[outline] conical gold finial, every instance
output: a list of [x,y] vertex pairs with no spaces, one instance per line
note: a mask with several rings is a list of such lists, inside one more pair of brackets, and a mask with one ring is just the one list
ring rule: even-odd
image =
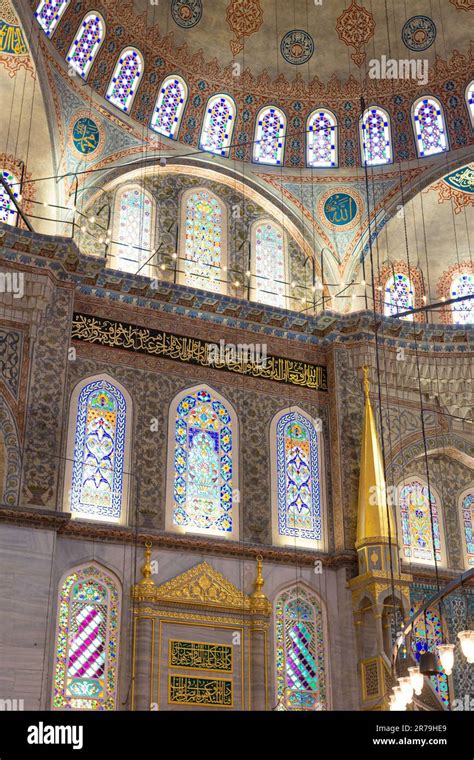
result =
[[363,380],[364,394],[366,399],[370,398],[369,397],[370,386],[369,379],[369,368],[366,364],[362,367],[363,371]]
[[257,558],[257,572],[254,584],[254,590],[250,596],[250,601],[251,611],[263,614],[270,615],[271,605],[263,591],[264,582],[262,570],[263,564],[263,558],[259,555]]
[[151,552],[152,542],[148,540],[145,544],[145,560],[141,570],[143,577],[139,585],[147,587],[154,587],[155,584],[151,577],[152,573],[151,562]]

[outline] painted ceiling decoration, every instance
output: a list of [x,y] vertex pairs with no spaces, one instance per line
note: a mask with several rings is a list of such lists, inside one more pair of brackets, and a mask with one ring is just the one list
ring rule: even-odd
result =
[[465,207],[474,207],[474,162],[446,175],[441,179],[428,188],[438,193],[438,204],[447,201],[451,203],[455,214],[460,214]]
[[340,39],[344,41],[346,45],[354,48],[356,52],[351,54],[352,59],[360,68],[366,59],[366,54],[362,49],[369,41],[373,37],[375,28],[375,21],[373,15],[365,8],[358,5],[356,0],[352,0],[351,4],[341,15],[337,20],[336,30]]
[[21,68],[29,71],[33,76],[34,70],[30,57],[27,44],[22,30],[18,20],[8,0],[0,0],[0,66],[4,68],[12,79]]
[[313,39],[309,33],[302,30],[292,30],[283,37],[280,48],[282,55],[287,62],[293,64],[300,65],[308,62],[313,55],[315,47]]
[[173,19],[178,26],[187,29],[192,28],[198,24],[202,17],[203,8],[202,7],[202,0],[172,0],[171,5],[171,11]]
[[407,48],[416,52],[421,52],[426,50],[435,42],[436,36],[436,26],[432,19],[426,16],[414,16],[405,23],[402,32],[402,39]]
[[244,48],[244,38],[249,37],[256,33],[262,25],[263,21],[263,11],[258,0],[231,0],[226,10],[226,18],[230,28],[234,34],[234,38],[230,42],[230,47],[231,51],[234,56],[238,55]]

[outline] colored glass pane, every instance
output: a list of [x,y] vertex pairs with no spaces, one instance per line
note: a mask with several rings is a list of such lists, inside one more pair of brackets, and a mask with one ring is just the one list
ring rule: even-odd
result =
[[308,166],[319,168],[334,167],[337,165],[337,152],[336,148],[337,142],[336,123],[333,115],[326,111],[317,111],[312,114],[308,121],[308,151],[307,160]]
[[142,59],[139,52],[133,49],[126,49],[121,55],[117,63],[107,91],[106,97],[111,103],[125,112],[129,113],[138,85],[139,79],[143,70],[143,66]]
[[67,58],[69,65],[85,79],[92,65],[95,56],[99,49],[104,37],[104,25],[101,17],[94,13],[86,15],[83,21],[70,48]]
[[[410,280],[406,275],[398,273],[391,277],[387,282],[385,287],[384,312],[385,316],[398,316],[398,313],[402,313],[414,308],[414,294],[413,287]],[[406,315],[400,319],[412,321],[414,315]]]
[[392,155],[389,120],[387,114],[382,110],[378,108],[370,108],[363,114],[362,123],[363,158],[366,165],[372,166],[390,163]]
[[222,230],[223,222],[221,205],[207,190],[199,190],[188,196],[186,204],[185,237],[184,284],[195,287],[215,292],[220,292],[221,288],[220,278],[221,274],[222,238]]
[[414,120],[417,143],[418,153],[420,157],[436,154],[447,150],[448,148],[444,119],[439,102],[433,98],[422,98],[416,105],[414,109]]
[[473,529],[474,523],[474,494],[470,493],[463,498],[462,505],[462,518],[468,563],[470,566],[474,566],[474,533]]
[[231,140],[235,115],[235,107],[231,99],[222,95],[217,95],[210,100],[206,112],[202,129],[201,140],[201,147],[205,150],[224,156],[228,155],[228,150]]
[[[454,276],[451,287],[451,298],[462,298],[468,296],[474,296],[474,274],[470,273],[465,273]],[[474,324],[474,298],[462,300],[452,304],[452,317],[455,324]]]
[[35,13],[35,15],[41,27],[47,36],[51,37],[60,19],[69,3],[69,0],[41,0],[41,1]]
[[152,129],[170,138],[176,138],[184,108],[187,95],[187,88],[183,81],[177,77],[168,77],[162,84],[160,92],[157,101],[151,124]]
[[469,113],[472,125],[474,126],[474,79],[466,89],[466,100]]
[[121,192],[118,207],[118,222],[115,226],[115,232],[116,242],[114,247],[118,262],[118,268],[122,271],[145,274],[145,262],[149,259],[152,245],[152,201],[145,192],[139,188],[133,187]]
[[[448,706],[449,702],[448,683],[446,675],[442,668],[437,649],[438,645],[443,643],[443,634],[439,615],[428,609],[425,615],[421,615],[415,623],[411,636],[411,647],[416,660],[419,662],[421,655],[426,652],[435,652],[439,673],[430,677],[431,682],[434,688],[441,700],[444,706]],[[417,611],[412,607],[410,613],[410,617]]]
[[256,300],[263,303],[284,308],[286,304],[285,285],[285,258],[284,241],[282,232],[274,223],[268,222],[255,227],[255,248],[254,252],[255,260]]
[[283,160],[286,120],[284,115],[279,109],[272,107],[263,109],[259,114],[257,121],[255,138],[254,153],[254,161],[268,164],[281,165]]
[[[432,533],[434,533],[436,560],[441,562],[441,549],[438,510],[434,496],[429,497],[428,488],[416,480],[403,486],[400,491],[400,510],[402,529],[403,551],[403,557],[407,558],[416,563],[418,561],[434,563],[433,544],[433,538]],[[432,531],[430,513],[430,500],[433,527]]]
[[[2,184],[0,184],[0,222],[15,225],[17,218],[17,212],[14,203]],[[13,195],[17,199],[19,199],[19,184],[17,179],[13,174],[6,170],[2,170],[3,179],[10,189]]]

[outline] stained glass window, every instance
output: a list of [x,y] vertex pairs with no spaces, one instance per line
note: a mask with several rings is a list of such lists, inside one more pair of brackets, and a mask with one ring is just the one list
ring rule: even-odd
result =
[[60,19],[69,3],[69,0],[41,0],[35,13],[35,15],[41,27],[48,37],[51,37]]
[[[467,296],[474,296],[474,273],[463,273],[455,276],[452,281],[451,288],[451,298],[459,298]],[[452,304],[452,317],[455,324],[474,324],[474,298],[462,300]]]
[[391,143],[390,124],[388,114],[382,109],[378,107],[373,107],[366,110],[363,114],[361,123],[362,131],[362,155],[363,163],[368,166],[373,166],[390,163],[392,160],[392,150]]
[[466,552],[469,566],[474,566],[474,493],[469,493],[462,498],[462,520],[464,528],[464,534],[466,545]]
[[469,113],[471,124],[474,128],[474,80],[467,85],[466,91],[466,102]]
[[147,276],[149,271],[146,262],[150,259],[152,244],[153,204],[148,193],[138,186],[130,186],[118,191],[115,208],[114,235],[113,253],[115,258],[114,266],[122,271],[141,274]]
[[177,405],[174,426],[175,435],[174,460],[173,525],[196,531],[225,535],[233,532],[234,449],[233,444],[234,432],[231,414],[225,404],[205,389],[189,392]]
[[212,97],[208,103],[201,133],[201,147],[205,150],[224,156],[228,155],[235,119],[235,105],[233,101],[229,96],[219,94]]
[[283,231],[279,226],[269,220],[257,224],[254,231],[252,256],[255,279],[255,298],[258,302],[284,308],[286,307],[286,261]]
[[[449,704],[448,681],[441,665],[437,649],[438,645],[443,644],[443,635],[441,623],[439,615],[431,610],[427,610],[425,615],[421,615],[415,623],[411,635],[411,643],[412,651],[417,662],[419,662],[421,655],[426,652],[434,652],[436,656],[437,665],[440,672],[436,675],[430,677],[431,682],[440,699],[446,708]],[[410,617],[414,614],[416,610],[413,606],[410,611]]]
[[281,165],[283,161],[286,126],[286,118],[283,112],[279,109],[275,107],[266,107],[261,110],[258,115],[256,125],[254,151],[254,161],[266,164]]
[[[432,532],[430,514],[430,502],[428,488],[419,481],[415,480],[401,487],[399,499],[403,547],[403,557],[415,563],[434,563]],[[437,562],[441,562],[441,545],[438,512],[438,507],[435,497],[431,494],[431,509],[436,557]]]
[[307,162],[308,166],[318,168],[337,167],[337,133],[336,129],[337,125],[335,117],[331,112],[324,110],[317,110],[310,115],[307,125]]
[[127,48],[122,53],[117,63],[107,91],[106,98],[114,105],[125,112],[129,113],[143,70],[143,60],[140,53],[133,48]]
[[179,76],[170,76],[163,81],[157,101],[151,123],[151,128],[169,138],[176,139],[185,105],[188,91],[186,83]]
[[[2,184],[0,184],[0,222],[15,225],[17,220],[17,212],[13,202]],[[2,172],[3,179],[10,189],[14,197],[19,200],[20,196],[20,186],[17,178],[10,172],[4,169]]]
[[276,604],[275,615],[277,706],[281,710],[327,710],[327,695],[323,616],[321,608],[316,597],[302,585],[297,585],[279,595]]
[[70,503],[71,516],[115,522],[119,522],[122,516],[125,442],[127,409],[125,398],[119,389],[104,379],[99,379],[86,384],[82,389],[78,398],[75,431]]
[[[384,309],[385,316],[398,316],[398,314],[414,308],[414,290],[410,279],[404,274],[398,273],[389,278],[385,286]],[[406,315],[400,319],[412,321],[414,315]]]
[[223,252],[222,241],[225,221],[222,205],[215,196],[205,189],[201,189],[191,192],[185,201],[185,217],[184,230],[185,234],[184,269],[183,284],[215,292],[220,292],[224,289],[221,280],[221,271]]
[[120,594],[118,585],[110,575],[92,564],[70,573],[62,583],[59,598],[52,708],[62,710],[68,709],[108,711],[116,709],[117,674],[118,668],[120,611]]
[[67,56],[67,62],[81,77],[86,78],[92,65],[94,59],[103,41],[105,32],[105,26],[102,18],[97,12],[87,13],[78,31]]
[[317,433],[313,424],[309,419],[295,410],[282,415],[279,419],[276,428],[277,485],[278,503],[278,535],[304,539],[322,540],[321,498],[319,476],[319,450]]
[[413,114],[418,154],[421,157],[433,155],[448,150],[446,130],[442,108],[438,100],[432,97],[418,99],[413,107]]

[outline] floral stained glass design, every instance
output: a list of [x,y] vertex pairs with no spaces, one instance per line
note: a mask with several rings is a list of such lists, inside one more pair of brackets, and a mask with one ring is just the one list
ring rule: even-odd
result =
[[187,88],[184,82],[178,77],[168,77],[163,81],[157,101],[151,124],[151,128],[163,135],[172,139],[176,139],[180,124],[187,96]]
[[232,100],[228,97],[223,95],[215,95],[209,102],[203,124],[201,138],[201,147],[205,150],[227,157],[231,140],[235,116],[235,107]]
[[436,558],[437,562],[441,562],[441,548],[438,509],[434,495],[429,499],[428,488],[416,480],[403,486],[400,490],[399,500],[402,529],[403,551],[403,557],[415,562],[434,563],[433,543],[430,513],[430,500],[431,508]]
[[[474,298],[462,300],[452,304],[452,316],[454,324],[474,324]],[[454,276],[451,287],[451,298],[459,298],[467,296],[474,296],[474,273],[465,273]]]
[[106,98],[114,105],[125,112],[129,114],[143,68],[142,58],[136,49],[131,48],[123,51],[117,63],[107,91]]
[[[448,683],[447,677],[443,670],[438,654],[437,646],[443,643],[443,634],[439,615],[431,610],[427,610],[425,615],[421,615],[415,623],[411,636],[411,643],[412,651],[418,663],[422,654],[429,651],[435,653],[439,672],[437,675],[429,677],[433,686],[444,706],[448,706],[449,702]],[[414,614],[416,610],[413,606],[410,611],[410,617]]]
[[466,87],[466,100],[472,126],[474,127],[474,80]]
[[307,539],[322,540],[321,498],[320,493],[317,433],[311,421],[298,412],[289,412],[279,419],[276,430],[278,515],[278,535]]
[[372,166],[390,163],[392,159],[392,154],[390,132],[389,118],[385,111],[379,108],[371,108],[364,112],[362,119],[362,128],[363,158],[365,165]]
[[[398,273],[389,278],[385,287],[384,310],[385,316],[392,316],[397,317],[399,314],[414,308],[414,290],[410,279],[404,274]],[[407,315],[399,318],[409,321],[413,321],[413,315]]]
[[258,302],[284,308],[286,304],[285,265],[285,255],[283,233],[275,224],[268,222],[255,227],[255,264],[256,298]]
[[466,549],[469,566],[474,566],[474,493],[470,493],[463,498],[462,505],[462,517],[464,529],[464,533],[466,544]]
[[209,530],[215,533],[231,533],[233,528],[232,508],[233,504],[233,436],[231,416],[222,402],[212,397],[205,389],[187,395],[177,406],[175,423],[174,476],[174,501],[173,524],[180,527],[202,530]]
[[308,121],[308,151],[307,160],[308,166],[317,168],[336,167],[337,163],[337,145],[336,122],[334,116],[330,113],[326,111],[316,111],[310,117]]
[[72,471],[71,500],[71,512],[73,516],[101,519],[117,522],[121,519],[126,422],[126,401],[120,390],[105,380],[96,380],[86,385],[81,391],[78,400]]
[[51,37],[58,24],[61,17],[69,4],[69,0],[41,0],[41,1],[35,13],[38,22],[45,33],[49,37]]
[[[17,212],[14,203],[6,191],[3,185],[0,184],[0,222],[15,225],[17,218]],[[6,170],[2,170],[3,179],[12,192],[13,196],[17,199],[19,199],[19,183],[17,179],[13,174]]]
[[81,77],[86,78],[92,65],[94,59],[102,43],[104,36],[104,24],[102,18],[94,12],[86,15],[78,31],[67,56],[67,60],[69,64]]
[[254,150],[254,161],[266,164],[281,165],[283,161],[284,147],[286,124],[286,119],[282,111],[274,107],[269,107],[260,111],[257,120]]
[[315,596],[300,585],[282,593],[277,599],[275,614],[276,638],[276,673],[278,710],[327,710],[326,677],[324,642],[324,629],[322,611]]
[[149,259],[152,245],[152,202],[148,195],[141,189],[137,187],[132,187],[122,191],[119,201],[118,210],[118,226],[115,231],[116,239],[115,250],[118,261],[118,267],[121,271],[145,274],[145,262]]
[[220,280],[221,274],[222,240],[223,217],[221,205],[207,190],[200,190],[191,194],[186,201],[185,240],[184,284],[214,292],[220,292],[222,288]]
[[61,710],[70,709],[104,711],[114,710],[116,706],[119,632],[120,598],[118,589],[110,576],[92,564],[72,573],[64,581],[60,591],[52,708]]
[[435,98],[422,98],[416,105],[413,112],[418,153],[420,157],[433,155],[447,150],[448,146],[443,114],[439,103]]

